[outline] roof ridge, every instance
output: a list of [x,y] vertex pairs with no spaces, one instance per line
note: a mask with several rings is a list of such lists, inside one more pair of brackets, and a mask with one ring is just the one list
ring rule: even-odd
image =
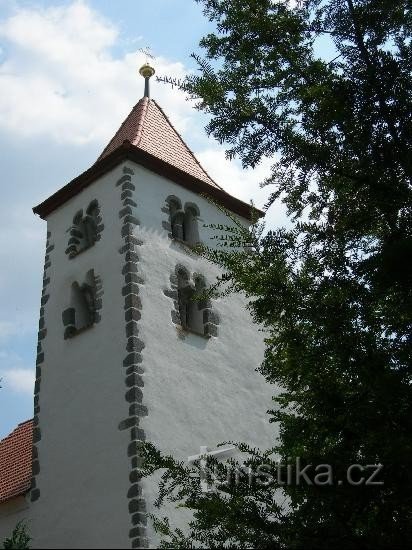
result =
[[183,145],[188,151],[195,162],[200,168],[207,178],[211,180],[216,187],[222,190],[224,189],[220,185],[216,183],[214,179],[210,177],[210,176],[200,163],[193,152],[189,147],[173,124],[160,105],[154,99],[150,99],[156,106],[160,111],[172,129],[178,137]]

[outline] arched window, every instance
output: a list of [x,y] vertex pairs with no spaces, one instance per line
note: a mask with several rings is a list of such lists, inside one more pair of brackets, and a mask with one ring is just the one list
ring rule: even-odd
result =
[[192,246],[196,245],[199,241],[199,236],[197,220],[199,213],[198,207],[192,203],[186,203],[183,209],[180,199],[174,196],[170,196],[165,200],[168,206],[171,237]]
[[91,326],[100,319],[96,311],[101,307],[97,298],[97,291],[100,284],[96,280],[93,269],[87,273],[84,283],[80,284],[76,281],[72,283],[70,291],[70,307],[65,310],[62,315],[63,323],[65,327],[64,338],[71,338],[81,331]]
[[89,205],[84,216],[83,215],[83,210],[78,211],[73,218],[73,224],[70,229],[70,236],[66,253],[71,259],[82,251],[94,245],[96,241],[100,239],[100,234],[103,229],[103,225],[101,224],[100,209],[97,200],[93,200]]
[[209,299],[205,299],[201,296],[202,292],[206,287],[206,283],[203,275],[195,274],[191,277],[187,269],[181,265],[176,267],[175,275],[171,276],[172,288],[164,291],[165,295],[175,300],[175,308],[172,312],[172,321],[178,325],[185,331],[192,332],[201,335],[208,336],[217,336],[217,326],[219,322],[217,314],[212,311],[212,306]]

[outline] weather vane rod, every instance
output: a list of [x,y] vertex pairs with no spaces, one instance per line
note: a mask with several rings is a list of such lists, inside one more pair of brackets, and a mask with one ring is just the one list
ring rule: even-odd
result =
[[144,97],[150,97],[150,86],[149,81],[151,77],[155,74],[155,69],[149,65],[147,58],[149,57],[154,60],[154,56],[150,54],[147,47],[146,49],[139,50],[146,55],[146,60],[145,64],[140,67],[139,71],[140,75],[144,77],[145,81],[144,93]]

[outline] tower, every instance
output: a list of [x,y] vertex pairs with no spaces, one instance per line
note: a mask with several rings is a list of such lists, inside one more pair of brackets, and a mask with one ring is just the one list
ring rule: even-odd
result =
[[242,440],[261,446],[271,445],[273,440],[265,416],[272,393],[255,369],[263,358],[263,338],[247,312],[243,298],[239,294],[216,300],[192,301],[193,293],[215,280],[218,269],[194,253],[193,245],[200,241],[210,245],[213,231],[205,225],[230,223],[226,215],[203,195],[207,195],[247,224],[250,207],[223,191],[202,168],[155,100],[149,99],[150,66],[141,71],[146,80],[145,93],[100,155],[96,163],[33,210],[47,222],[47,240],[40,314],[33,427],[33,481],[26,499],[29,508],[19,514],[30,517],[34,547],[107,548],[156,546],[156,538],[145,516],[157,494],[154,480],[139,481],[139,447],[145,439],[183,460],[203,446],[213,446],[227,439]]

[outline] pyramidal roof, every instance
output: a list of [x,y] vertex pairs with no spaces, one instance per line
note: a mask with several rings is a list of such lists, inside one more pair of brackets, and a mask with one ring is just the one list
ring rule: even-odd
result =
[[[251,218],[251,206],[247,204],[226,192],[212,179],[202,167],[158,104],[146,94],[134,107],[96,161],[90,168],[78,176],[34,208],[34,213],[45,219],[52,212],[95,181],[115,168],[122,162],[129,160],[138,164],[153,172],[158,174],[195,193],[209,197],[229,210],[247,219]],[[264,212],[257,211],[258,216]]]
[[97,160],[99,161],[121,146],[125,141],[163,161],[212,186],[220,188],[208,175],[181,137],[157,102],[147,97],[143,97],[134,107],[103,151]]

